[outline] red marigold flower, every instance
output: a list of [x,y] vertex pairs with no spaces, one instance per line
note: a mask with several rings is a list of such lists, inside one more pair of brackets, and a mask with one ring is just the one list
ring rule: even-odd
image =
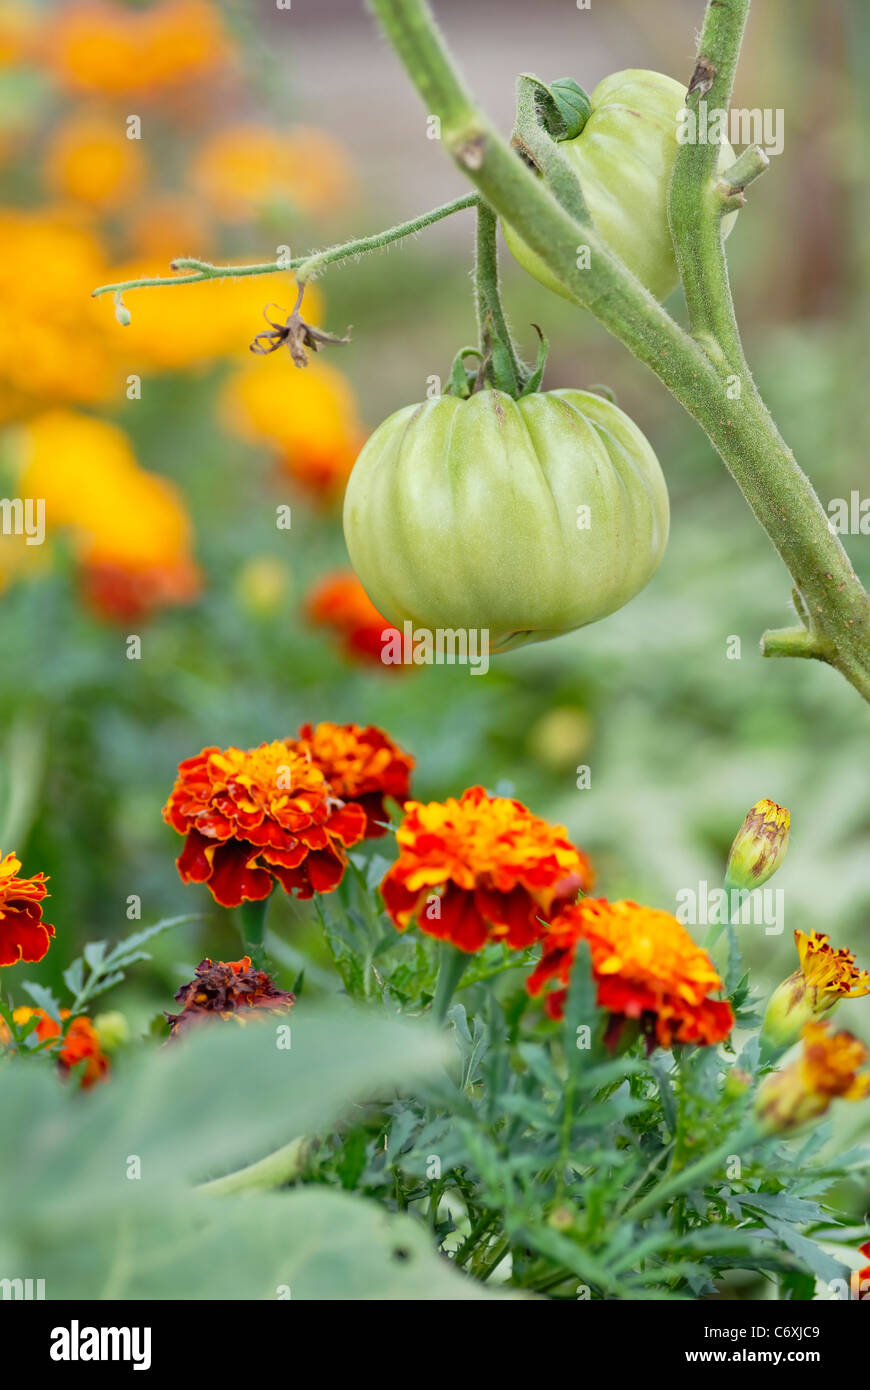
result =
[[29,879],[18,878],[21,863],[11,852],[0,858],[0,966],[11,966],[22,960],[33,963],[42,960],[49,948],[51,938],[55,935],[54,927],[43,920],[41,903],[47,895],[45,874],[40,873]]
[[187,839],[176,865],[184,882],[205,882],[218,904],[235,908],[245,901],[266,899],[276,879],[287,892],[306,898],[333,890],[341,880],[347,861],[345,849],[363,839],[367,816],[360,805],[346,804],[334,795],[321,770],[289,741],[276,741],[251,750],[209,748],[180,764],[178,778],[163,813],[165,821]]
[[[102,1051],[97,1033],[91,1020],[85,1016],[81,1015],[74,1018],[67,1029],[60,1048],[56,1055],[60,1071],[64,1075],[80,1063],[85,1062],[81,1080],[82,1089],[86,1089],[107,1078],[110,1063]],[[13,1017],[16,1024],[22,1025],[35,1016],[39,1019],[35,1031],[40,1042],[60,1037],[62,1029],[60,1024],[39,1007],[21,1007],[14,1010]],[[69,1018],[71,1011],[65,1009],[60,1011],[61,1020]],[[0,1035],[4,1040],[8,1040],[8,1030],[4,1027]]]
[[462,798],[424,804],[411,801],[405,805],[405,816],[396,834],[401,854],[382,881],[381,890],[387,911],[400,931],[415,921],[422,931],[472,953],[492,939],[503,940],[513,949],[526,949],[547,930],[538,919],[592,886],[593,876],[589,860],[568,841],[565,827],[554,827],[535,816],[517,800],[490,797],[481,786],[464,791]]
[[[865,1280],[870,1282],[870,1263],[867,1266],[859,1271],[859,1288],[863,1286]],[[859,1248],[860,1253],[870,1259],[870,1240]]]
[[300,730],[298,743],[324,774],[333,792],[344,801],[358,804],[366,813],[366,838],[380,837],[386,833],[384,800],[387,795],[402,803],[409,796],[411,772],[415,764],[413,758],[402,750],[378,727],[322,722],[316,725],[304,724]]
[[557,979],[563,987],[547,995],[546,1008],[552,1018],[561,1019],[578,941],[587,941],[597,988],[597,1005],[612,1015],[609,1037],[614,1041],[626,1018],[638,1021],[650,1040],[665,1048],[676,1042],[714,1044],[728,1036],[735,1020],[729,1003],[708,998],[710,993],[721,988],[721,981],[707,954],[697,946],[677,919],[669,914],[628,901],[586,900],[563,909],[544,937],[542,958],[526,983],[531,996],[541,995],[548,981]]
[[180,558],[170,563],[148,564],[103,561],[84,564],[81,575],[83,596],[87,604],[100,618],[124,623],[149,619],[160,608],[189,603],[198,596],[201,586],[200,572],[190,559]]
[[310,619],[316,624],[333,630],[341,637],[345,651],[352,658],[377,664],[385,670],[398,671],[411,669],[398,664],[385,664],[382,660],[385,643],[396,636],[397,631],[375,608],[354,571],[338,571],[325,576],[310,592],[306,601],[306,611]]
[[205,958],[196,969],[194,980],[182,986],[173,997],[183,1006],[178,1014],[166,1014],[173,1036],[216,1014],[224,1019],[248,1010],[264,1010],[275,1013],[285,1013],[295,1001],[294,995],[277,987],[266,971],[252,969],[251,957],[245,956],[239,961],[224,963]]

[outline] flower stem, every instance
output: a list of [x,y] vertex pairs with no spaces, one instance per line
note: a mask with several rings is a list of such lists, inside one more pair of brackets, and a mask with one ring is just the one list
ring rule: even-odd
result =
[[452,999],[469,959],[468,954],[460,950],[447,941],[440,944],[439,961],[439,970],[432,1008],[434,1017],[439,1024],[444,1022]]
[[268,907],[271,897],[271,892],[267,897],[261,900],[244,901],[238,910],[239,927],[246,953],[251,956],[254,965],[262,969],[265,953],[265,926]]
[[301,271],[296,279],[309,280],[336,262],[378,250],[398,240],[416,233],[452,214],[477,205],[478,197],[472,192],[377,234],[357,239],[317,252],[310,252],[298,257],[238,266],[216,265],[194,258],[178,258],[172,262],[172,268],[192,272],[184,275],[144,277],[100,286],[92,291],[92,297],[139,288],[155,288],[197,283],[208,280],[266,275],[284,271]]
[[284,1185],[300,1175],[305,1163],[307,1138],[298,1137],[261,1160],[241,1169],[197,1186],[197,1192],[209,1195],[229,1195],[244,1191],[267,1190]]
[[[755,386],[736,333],[721,241],[721,198],[716,199],[712,168],[719,146],[685,146],[678,159],[670,208],[679,263],[694,310],[693,334],[686,333],[609,250],[575,200],[572,209],[501,138],[474,102],[457,72],[425,0],[370,0],[370,4],[430,111],[441,118],[442,143],[496,213],[506,218],[572,297],[652,369],[709,436],[789,570],[808,613],[827,645],[828,659],[870,703],[870,602],[812,487],[780,435]],[[713,1],[708,9],[701,48],[717,70],[709,96],[719,106],[728,98],[750,0]],[[588,270],[577,253],[580,243],[589,249]],[[561,196],[571,200],[567,182]]]

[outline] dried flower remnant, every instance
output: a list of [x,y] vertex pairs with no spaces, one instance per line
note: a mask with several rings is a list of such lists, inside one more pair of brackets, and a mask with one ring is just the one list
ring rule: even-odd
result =
[[709,997],[723,986],[710,959],[673,915],[630,901],[585,900],[563,909],[544,936],[542,957],[526,984],[532,996],[541,995],[551,980],[562,986],[547,995],[546,1008],[551,1017],[561,1019],[578,943],[585,940],[589,947],[598,1005],[611,1016],[607,1041],[616,1044],[627,1021],[637,1024],[651,1046],[669,1047],[675,1042],[709,1045],[724,1040],[730,1033],[735,1020],[729,1003]]
[[258,333],[250,345],[250,351],[260,355],[268,355],[286,344],[293,362],[298,369],[308,366],[307,350],[317,352],[325,345],[347,345],[350,341],[350,327],[345,337],[341,337],[322,330],[305,321],[301,315],[301,306],[306,286],[300,285],[294,308],[283,322],[278,322],[269,316],[268,309],[279,306],[269,304],[263,311],[263,316],[269,326],[269,330]]
[[593,874],[587,857],[569,842],[565,827],[553,826],[532,814],[520,801],[491,796],[481,787],[466,789],[461,798],[429,803],[407,802],[403,820],[396,833],[401,854],[380,885],[386,909],[399,931],[415,923],[424,933],[450,942],[464,952],[475,952],[494,939],[520,951],[532,945],[547,930],[540,919],[592,886]]
[[163,813],[168,824],[186,839],[176,866],[183,881],[205,883],[218,903],[229,908],[268,897],[276,881],[289,893],[296,892],[300,899],[331,891],[341,882],[347,863],[346,849],[362,840],[367,818],[361,806],[346,804],[334,795],[322,772],[286,739],[247,750],[210,747],[180,764],[178,778]]
[[196,968],[194,980],[180,987],[173,998],[183,1007],[178,1014],[166,1014],[170,1027],[170,1036],[174,1037],[215,1016],[244,1023],[252,1011],[285,1014],[296,1000],[294,995],[277,987],[266,971],[252,968],[251,958],[246,956],[237,961],[227,963],[206,958]]
[[298,745],[322,771],[335,794],[345,801],[360,805],[366,813],[366,838],[381,837],[387,830],[384,800],[388,796],[402,804],[409,795],[411,773],[415,760],[402,750],[381,730],[374,726],[362,727],[353,723],[341,725],[329,722],[303,725],[299,732]]
[[39,873],[30,878],[20,877],[21,861],[11,852],[0,858],[0,967],[14,965],[21,961],[34,963],[43,959],[55,934],[55,927],[42,919],[42,903],[47,895],[45,874]]
[[857,967],[854,954],[846,948],[832,948],[828,935],[814,931],[808,934],[796,930],[794,934],[800,965],[776,990],[768,1003],[761,1038],[775,1049],[789,1046],[799,1038],[806,1024],[828,1013],[843,999],[870,995],[870,973]]

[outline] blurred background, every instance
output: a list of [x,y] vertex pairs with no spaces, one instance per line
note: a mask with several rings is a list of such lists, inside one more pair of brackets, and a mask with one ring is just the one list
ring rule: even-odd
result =
[[[475,332],[469,275],[473,217],[465,212],[377,256],[333,269],[305,301],[319,324],[354,338],[297,372],[286,352],[256,358],[247,350],[269,301],[289,311],[295,294],[289,275],[126,293],[129,327],[117,322],[111,298],[89,299],[96,284],[168,272],[174,255],[261,262],[381,229],[464,191],[402,72],[358,0],[293,0],[292,9],[186,0],[0,2],[0,303],[0,497],[45,497],[49,531],[43,547],[0,536],[0,847],[49,877],[56,941],[44,962],[19,973],[52,984],[86,941],[128,932],[127,898],[140,897],[143,922],[193,910],[203,918],[157,944],[154,959],[111,999],[142,1028],[204,955],[235,957],[234,928],[204,890],[180,884],[173,863],[180,842],[160,817],[180,760],[209,744],[252,746],[321,719],[379,724],[416,757],[415,795],[437,799],[476,783],[513,794],[568,831],[595,859],[601,892],[673,909],[680,889],[719,885],[729,844],[749,805],[766,795],[791,809],[793,840],[775,886],[785,889],[785,933],[743,928],[745,951],[763,988],[795,968],[792,928],[826,930],[870,967],[868,711],[851,687],[819,663],[761,660],[760,633],[789,622],[789,578],[709,443],[654,378],[578,309],[545,292],[503,254],[506,306],[528,356],[539,322],[551,341],[547,386],[608,384],[654,444],[672,491],[672,535],[654,582],[625,609],[593,628],[496,659],[484,678],[460,668],[385,669],[373,656],[373,616],[349,575],[339,519],[342,486],[365,434],[397,407],[420,398]],[[823,500],[870,494],[866,441],[870,80],[870,12],[863,0],[763,0],[751,18],[734,105],[784,110],[785,149],[752,192],[727,246],[748,353],[770,407]],[[507,133],[517,72],[574,77],[587,88],[621,67],[649,67],[688,80],[702,0],[595,0],[587,12],[564,0],[441,0],[435,6],[472,86]],[[308,907],[281,897],[273,909],[274,952],[286,985],[306,958],[312,987],[329,980]],[[870,1040],[870,1010],[847,1002],[838,1019]],[[843,537],[857,568],[870,581],[867,536]],[[292,508],[291,529],[276,526],[280,507]]]

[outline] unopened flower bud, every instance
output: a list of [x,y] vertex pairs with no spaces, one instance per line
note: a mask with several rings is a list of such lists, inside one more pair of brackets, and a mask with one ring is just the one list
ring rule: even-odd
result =
[[789,811],[768,799],[762,799],[750,809],[731,847],[726,870],[726,887],[730,889],[751,890],[764,884],[776,871],[784,858],[788,843],[790,819]]

